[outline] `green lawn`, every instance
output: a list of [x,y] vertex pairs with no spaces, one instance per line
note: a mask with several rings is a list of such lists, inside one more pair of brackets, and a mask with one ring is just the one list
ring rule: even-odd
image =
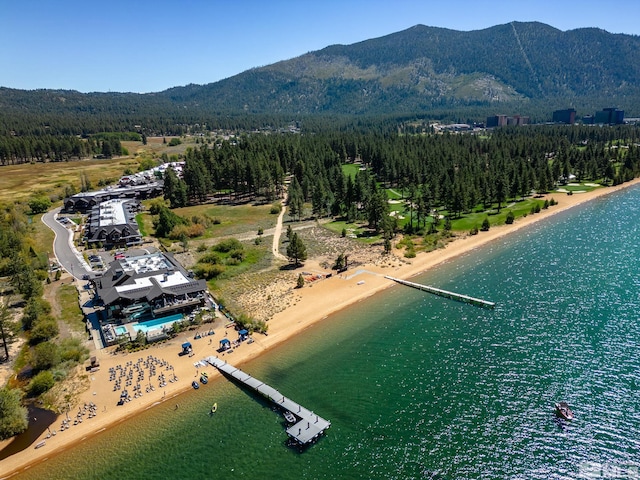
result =
[[587,184],[583,183],[577,184],[578,183],[566,185],[558,187],[558,189],[563,189],[567,191],[578,192],[589,192],[602,187],[600,186],[593,186],[596,182],[587,182]]
[[359,171],[360,165],[356,164],[349,163],[347,164],[342,164],[342,170],[344,175],[346,176],[350,176],[352,180],[354,179],[357,172]]
[[368,231],[366,222],[348,222],[344,220],[337,220],[323,225],[328,229],[338,234],[342,233],[343,229],[347,231],[347,235],[356,235],[357,238],[365,239],[366,238],[372,238],[367,236]]
[[500,225],[504,224],[509,211],[512,211],[517,218],[530,214],[532,206],[540,204],[541,209],[544,202],[540,200],[531,199],[527,199],[520,202],[506,204],[509,205],[509,208],[502,207],[499,213],[494,209],[479,213],[470,213],[461,215],[460,218],[452,219],[452,231],[456,231],[465,232],[470,230],[474,227],[480,228],[484,220],[488,217],[491,226]]
[[[516,219],[531,214],[532,207],[539,205],[541,209],[544,204],[543,200],[531,198],[525,200],[503,204],[498,214],[495,204],[492,209],[486,211],[461,214],[459,218],[452,219],[452,232],[467,232],[474,227],[480,228],[484,219],[488,217],[492,226],[505,224],[508,211],[512,211]],[[325,227],[337,233],[341,233],[343,229],[347,229],[347,234],[355,234],[360,241],[367,242],[374,242],[380,240],[380,235],[373,236],[367,228],[367,222],[349,223],[343,220],[339,220],[325,224]],[[398,225],[401,231],[409,221],[411,213],[406,209],[404,203],[393,203],[389,205],[391,211],[397,211]],[[445,217],[449,214],[446,210],[438,213]],[[442,219],[438,230],[442,230],[445,219]],[[416,215],[414,211],[414,225],[417,226]],[[427,222],[433,221],[430,216]]]
[[388,200],[401,200],[403,199],[402,192],[403,194],[402,189],[397,188],[395,189],[389,188],[385,190]]

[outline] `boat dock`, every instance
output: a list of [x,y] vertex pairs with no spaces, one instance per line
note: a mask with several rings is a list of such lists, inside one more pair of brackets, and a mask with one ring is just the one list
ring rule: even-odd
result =
[[290,412],[297,419],[296,423],[289,427],[286,432],[291,439],[301,446],[307,445],[315,441],[324,431],[330,427],[331,423],[309,410],[283,395],[272,387],[254,378],[241,370],[215,356],[211,356],[203,359],[216,368],[224,374],[229,376],[264,396],[275,404],[279,409]]
[[421,284],[400,279],[385,275],[385,278],[401,284],[422,290],[443,297],[481,307],[493,309],[496,303],[456,293]]

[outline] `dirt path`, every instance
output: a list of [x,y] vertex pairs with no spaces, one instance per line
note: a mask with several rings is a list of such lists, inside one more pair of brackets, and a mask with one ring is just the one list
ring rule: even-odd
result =
[[282,208],[278,217],[276,225],[274,230],[272,246],[272,252],[275,259],[287,261],[287,258],[279,252],[279,246],[282,229],[283,223],[283,218],[286,211],[286,199],[283,203]]

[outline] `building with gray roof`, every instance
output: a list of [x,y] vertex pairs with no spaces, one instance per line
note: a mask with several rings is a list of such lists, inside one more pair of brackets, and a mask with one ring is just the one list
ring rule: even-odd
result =
[[207,299],[207,286],[205,280],[196,280],[170,253],[158,253],[129,257],[113,261],[103,276],[93,280],[96,293],[96,300],[105,306],[103,321],[127,323],[178,313],[188,312],[199,306],[205,306]]
[[142,244],[142,239],[138,225],[135,219],[135,214],[141,206],[137,200],[130,200],[112,199],[101,203],[92,209],[87,227],[86,237],[89,244],[101,243],[105,248],[109,248],[123,246],[132,246]]

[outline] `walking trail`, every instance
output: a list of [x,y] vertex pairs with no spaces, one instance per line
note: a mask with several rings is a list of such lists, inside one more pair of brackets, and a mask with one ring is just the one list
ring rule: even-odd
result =
[[279,252],[279,246],[282,229],[283,223],[283,219],[286,209],[286,201],[288,198],[288,192],[287,197],[283,203],[280,213],[278,217],[274,232],[273,239],[272,248],[272,252],[275,259],[287,261],[287,257],[283,255]]

